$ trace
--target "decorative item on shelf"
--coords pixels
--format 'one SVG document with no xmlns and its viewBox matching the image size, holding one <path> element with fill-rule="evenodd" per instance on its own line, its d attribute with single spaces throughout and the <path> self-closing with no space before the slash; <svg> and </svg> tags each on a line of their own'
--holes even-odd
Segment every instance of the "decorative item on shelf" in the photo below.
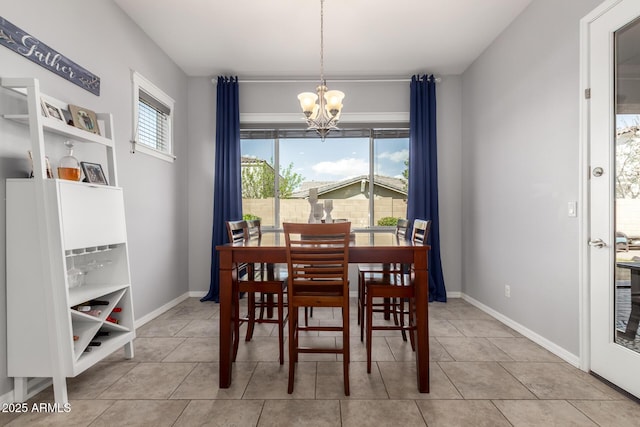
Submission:
<svg viewBox="0 0 640 427">
<path fill-rule="evenodd" d="M 62 109 L 48 101 L 41 98 L 42 110 L 45 116 L 48 117 L 65 122 L 64 113 L 63 115 Z"/>
<path fill-rule="evenodd" d="M 85 312 L 85 314 L 97 317 L 101 315 L 102 313 L 102 311 L 97 309 L 94 309 L 87 312 Z"/>
<path fill-rule="evenodd" d="M 96 163 L 84 162 L 80 162 L 81 166 L 85 176 L 85 181 L 91 183 L 106 185 L 108 184 L 101 165 Z"/>
<path fill-rule="evenodd" d="M 324 76 L 324 39 L 323 35 L 324 23 L 324 0 L 320 0 L 320 81 L 319 85 L 316 89 L 317 94 L 310 92 L 305 92 L 297 95 L 308 125 L 308 129 L 317 131 L 323 141 L 330 130 L 338 130 L 337 126 L 342 108 L 342 101 L 345 96 L 343 92 L 336 90 L 328 90 Z"/>
<path fill-rule="evenodd" d="M 68 286 L 70 289 L 82 286 L 84 283 L 84 279 L 85 273 L 80 269 L 75 267 L 73 260 L 70 262 L 70 266 L 67 270 L 67 276 Z"/>
<path fill-rule="evenodd" d="M 54 178 L 51 165 L 49 160 L 48 156 L 45 156 L 45 161 L 47 178 L 52 179 Z"/>
<path fill-rule="evenodd" d="M 107 316 L 107 318 L 105 320 L 112 323 L 117 324 L 119 323 L 119 320 L 113 317 L 109 316 Z"/>
<path fill-rule="evenodd" d="M 104 300 L 92 300 L 86 303 L 93 306 L 102 305 L 109 305 L 109 302 Z"/>
<path fill-rule="evenodd" d="M 58 177 L 62 179 L 74 181 L 79 181 L 81 177 L 81 173 L 80 164 L 77 159 L 73 155 L 73 149 L 74 145 L 72 141 L 65 141 L 64 144 L 68 151 L 66 156 L 62 157 L 58 168 Z"/>
<path fill-rule="evenodd" d="M 64 119 L 64 120 L 67 125 L 74 126 L 73 119 L 71 114 L 70 111 L 63 109 L 62 108 L 62 112 Z"/>
<path fill-rule="evenodd" d="M 45 156 L 45 163 L 47 178 L 51 179 L 53 178 L 53 174 L 52 170 L 48 156 Z M 28 156 L 31 168 L 29 178 L 34 178 L 33 158 L 31 150 L 28 150 Z"/>
<path fill-rule="evenodd" d="M 95 112 L 86 108 L 73 105 L 69 104 L 69 108 L 73 122 L 74 126 L 92 133 L 100 135 L 100 132 Z"/>
</svg>

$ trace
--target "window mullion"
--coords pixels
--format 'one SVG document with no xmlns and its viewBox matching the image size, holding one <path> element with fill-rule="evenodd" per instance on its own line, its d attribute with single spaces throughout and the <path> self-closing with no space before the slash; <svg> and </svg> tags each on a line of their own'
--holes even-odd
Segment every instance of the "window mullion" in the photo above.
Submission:
<svg viewBox="0 0 640 427">
<path fill-rule="evenodd" d="M 280 203 L 279 180 L 280 161 L 279 156 L 279 136 L 276 136 L 274 142 L 274 183 L 275 187 L 274 188 L 274 228 L 280 228 Z"/>
<path fill-rule="evenodd" d="M 374 135 L 373 130 L 370 130 L 369 141 L 369 225 L 371 228 L 374 224 L 374 160 Z"/>
</svg>

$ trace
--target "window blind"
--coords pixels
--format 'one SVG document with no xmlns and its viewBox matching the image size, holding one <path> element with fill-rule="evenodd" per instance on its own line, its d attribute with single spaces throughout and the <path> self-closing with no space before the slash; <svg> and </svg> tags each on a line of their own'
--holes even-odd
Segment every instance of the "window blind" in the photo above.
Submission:
<svg viewBox="0 0 640 427">
<path fill-rule="evenodd" d="M 169 151 L 169 121 L 170 109 L 153 97 L 140 89 L 139 93 L 138 112 L 138 138 L 137 142 L 157 150 L 165 152 Z"/>
</svg>

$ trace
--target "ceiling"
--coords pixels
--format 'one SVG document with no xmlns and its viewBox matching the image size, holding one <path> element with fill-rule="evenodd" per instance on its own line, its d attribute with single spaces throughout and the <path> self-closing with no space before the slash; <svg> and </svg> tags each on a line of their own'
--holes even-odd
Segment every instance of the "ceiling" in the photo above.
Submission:
<svg viewBox="0 0 640 427">
<path fill-rule="evenodd" d="M 324 4 L 324 66 L 326 79 L 347 78 L 404 78 L 417 73 L 433 73 L 437 75 L 459 75 L 473 62 L 532 0 L 326 0 Z M 189 76 L 237 75 L 242 78 L 316 78 L 320 72 L 320 0 L 114 0 L 124 11 Z"/>
</svg>

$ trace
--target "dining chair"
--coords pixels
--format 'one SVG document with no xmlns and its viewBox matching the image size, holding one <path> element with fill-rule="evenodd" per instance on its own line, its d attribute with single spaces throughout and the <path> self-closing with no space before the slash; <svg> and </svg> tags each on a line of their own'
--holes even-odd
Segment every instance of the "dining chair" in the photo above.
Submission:
<svg viewBox="0 0 640 427">
<path fill-rule="evenodd" d="M 403 265 L 395 263 L 394 264 L 368 263 L 360 263 L 358 266 L 358 295 L 357 304 L 358 314 L 357 312 L 358 325 L 360 325 L 360 337 L 362 342 L 364 339 L 364 322 L 366 301 L 364 281 L 364 275 L 368 273 L 374 273 L 387 274 L 394 277 L 403 272 Z M 398 219 L 395 230 L 395 234 L 398 239 L 405 239 L 410 223 L 407 219 Z M 394 318 L 395 323 L 398 324 L 398 319 L 396 315 Z M 394 312 L 395 310 L 388 309 L 386 313 Z M 403 329 L 403 338 L 406 342 L 406 336 Z"/>
<path fill-rule="evenodd" d="M 287 268 L 286 264 L 260 263 L 254 263 L 252 266 L 255 276 L 265 278 L 270 281 L 277 280 L 286 280 Z M 255 323 L 270 323 L 270 321 L 265 319 L 265 310 L 266 315 L 269 319 L 273 318 L 273 312 L 274 302 L 273 298 L 274 294 L 265 292 L 260 292 L 257 300 L 251 308 L 251 313 L 255 312 L 259 308 L 259 314 L 256 318 Z M 248 241 L 255 240 L 259 241 L 262 237 L 261 220 L 258 219 L 247 220 Z M 251 339 L 253 332 L 253 324 L 250 324 L 251 328 L 247 329 L 247 341 Z M 285 300 L 284 306 L 286 309 L 287 305 Z"/>
<path fill-rule="evenodd" d="M 286 246 L 288 273 L 287 296 L 289 311 L 289 365 L 288 394 L 293 393 L 296 364 L 300 353 L 330 353 L 343 355 L 343 378 L 345 395 L 349 396 L 349 312 L 348 269 L 350 230 L 351 222 L 324 224 L 307 224 L 283 223 Z M 342 326 L 303 325 L 299 324 L 299 311 L 300 307 L 334 307 L 342 309 Z M 342 348 L 299 346 L 299 331 L 342 331 Z"/>
<path fill-rule="evenodd" d="M 268 266 L 264 267 L 250 263 L 237 265 L 233 285 L 233 299 L 234 313 L 233 317 L 234 329 L 234 347 L 233 360 L 235 361 L 239 347 L 240 323 L 247 323 L 247 330 L 245 341 L 249 341 L 252 339 L 255 323 L 273 323 L 277 324 L 279 343 L 279 363 L 284 364 L 284 325 L 287 320 L 284 310 L 284 297 L 286 289 L 286 278 L 277 270 Z M 248 221 L 227 221 L 226 224 L 230 242 L 234 244 L 243 244 L 253 239 L 261 239 L 261 230 L 250 232 Z M 269 295 L 271 302 L 276 297 L 277 314 L 275 319 L 262 316 L 256 318 L 256 307 L 266 303 L 261 295 Z M 248 311 L 246 317 L 239 317 L 239 300 L 242 293 L 247 293 L 247 305 Z M 255 294 L 260 293 L 260 302 L 256 304 Z M 261 227 L 258 222 L 257 227 Z"/>
<path fill-rule="evenodd" d="M 374 330 L 401 330 L 406 341 L 406 331 L 409 335 L 412 349 L 415 352 L 415 345 L 413 332 L 417 329 L 412 318 L 415 308 L 415 290 L 414 279 L 411 266 L 403 266 L 393 274 L 386 271 L 366 272 L 362 273 L 362 282 L 365 288 L 366 302 L 365 301 L 366 318 L 365 322 L 366 334 L 367 372 L 371 373 L 372 334 Z M 415 219 L 413 224 L 411 238 L 413 244 L 426 244 L 432 220 Z M 396 317 L 400 320 L 392 325 L 387 323 L 383 324 L 373 324 L 373 312 L 385 312 L 390 310 L 394 313 L 394 320 Z M 408 310 L 405 312 L 405 301 L 408 302 Z M 405 324 L 405 316 L 409 318 Z"/>
</svg>

